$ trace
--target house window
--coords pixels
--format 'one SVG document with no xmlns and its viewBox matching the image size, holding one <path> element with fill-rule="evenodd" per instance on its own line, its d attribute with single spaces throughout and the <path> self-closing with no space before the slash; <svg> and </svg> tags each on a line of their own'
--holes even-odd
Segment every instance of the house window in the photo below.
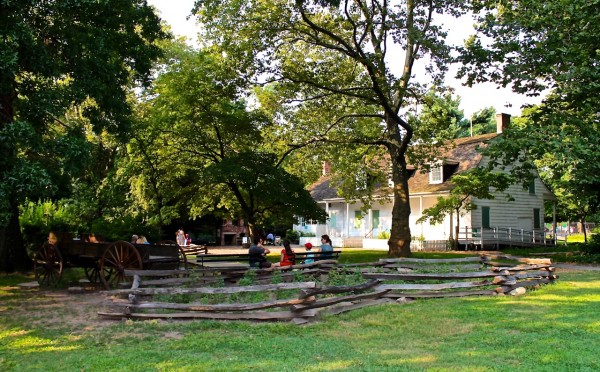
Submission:
<svg viewBox="0 0 600 372">
<path fill-rule="evenodd" d="M 489 228 L 491 227 L 490 220 L 490 207 L 482 207 L 482 227 L 485 228 Z"/>
<path fill-rule="evenodd" d="M 534 229 L 539 229 L 541 228 L 540 209 L 538 208 L 534 208 L 533 211 L 533 217 Z"/>
<path fill-rule="evenodd" d="M 372 210 L 372 228 L 379 228 L 380 224 L 379 217 L 380 211 L 378 210 Z"/>
<path fill-rule="evenodd" d="M 528 186 L 529 194 L 535 195 L 536 191 L 535 184 L 535 180 L 531 180 Z"/>
<path fill-rule="evenodd" d="M 435 164 L 437 165 L 432 165 L 429 175 L 429 180 L 430 184 L 438 184 L 443 182 L 443 168 L 441 164 Z"/>
</svg>

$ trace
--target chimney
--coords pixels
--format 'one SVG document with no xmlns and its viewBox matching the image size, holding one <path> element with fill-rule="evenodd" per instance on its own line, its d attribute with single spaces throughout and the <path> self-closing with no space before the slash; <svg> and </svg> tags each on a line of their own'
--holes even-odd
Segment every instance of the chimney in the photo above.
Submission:
<svg viewBox="0 0 600 372">
<path fill-rule="evenodd" d="M 331 163 L 327 161 L 323 161 L 322 164 L 322 176 L 326 176 L 330 174 L 331 172 Z"/>
<path fill-rule="evenodd" d="M 499 113 L 495 115 L 495 116 L 497 127 L 497 133 L 501 133 L 510 126 L 510 119 L 511 115 L 509 114 L 503 113 Z"/>
</svg>

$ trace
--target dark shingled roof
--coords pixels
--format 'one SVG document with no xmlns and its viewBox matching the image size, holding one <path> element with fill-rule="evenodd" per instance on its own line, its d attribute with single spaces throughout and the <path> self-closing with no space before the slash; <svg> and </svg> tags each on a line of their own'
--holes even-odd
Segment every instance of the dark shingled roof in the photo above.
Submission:
<svg viewBox="0 0 600 372">
<path fill-rule="evenodd" d="M 319 201 L 338 198 L 337 189 L 331 186 L 331 177 L 324 175 L 319 178 L 315 183 L 308 187 L 308 191 L 309 191 L 314 200 Z"/>
<path fill-rule="evenodd" d="M 445 192 L 451 190 L 452 186 L 450 179 L 451 174 L 461 173 L 470 169 L 477 167 L 482 159 L 482 155 L 477 150 L 478 148 L 485 147 L 488 141 L 499 135 L 496 133 L 493 133 L 470 137 L 461 138 L 454 140 L 454 145 L 450 146 L 446 152 L 439 157 L 444 160 L 443 164 L 444 182 L 437 184 L 429 184 L 429 173 L 423 173 L 419 171 L 413 172 L 412 176 L 409 180 L 409 189 L 411 194 L 428 193 Z M 308 190 L 313 198 L 318 201 L 341 198 L 337 193 L 337 189 L 331 185 L 331 178 L 325 174 L 309 187 Z"/>
</svg>

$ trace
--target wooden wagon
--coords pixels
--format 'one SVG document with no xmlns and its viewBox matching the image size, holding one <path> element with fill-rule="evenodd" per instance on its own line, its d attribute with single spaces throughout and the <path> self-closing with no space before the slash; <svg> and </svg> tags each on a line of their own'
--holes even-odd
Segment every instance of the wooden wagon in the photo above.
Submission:
<svg viewBox="0 0 600 372">
<path fill-rule="evenodd" d="M 34 259 L 34 267 L 35 277 L 40 285 L 55 285 L 60 281 L 64 269 L 68 267 L 82 267 L 88 280 L 92 283 L 102 283 L 106 288 L 116 287 L 121 283 L 126 281 L 125 270 L 165 269 L 167 270 L 187 268 L 187 261 L 182 249 L 175 241 L 164 241 L 154 244 L 134 244 L 124 241 L 109 242 L 97 241 L 93 239 L 74 239 L 68 234 L 63 234 L 56 244 L 44 243 L 36 253 Z"/>
</svg>

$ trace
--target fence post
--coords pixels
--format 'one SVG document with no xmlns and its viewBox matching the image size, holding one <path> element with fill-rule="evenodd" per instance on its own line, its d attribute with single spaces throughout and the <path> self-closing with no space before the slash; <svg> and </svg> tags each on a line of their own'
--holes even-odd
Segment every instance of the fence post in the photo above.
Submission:
<svg viewBox="0 0 600 372">
<path fill-rule="evenodd" d="M 524 233 L 523 229 L 520 230 L 521 234 L 521 242 L 524 242 Z"/>
<path fill-rule="evenodd" d="M 480 238 L 481 243 L 480 245 L 480 249 L 483 250 L 484 250 L 484 229 L 485 228 L 481 227 Z"/>
</svg>

